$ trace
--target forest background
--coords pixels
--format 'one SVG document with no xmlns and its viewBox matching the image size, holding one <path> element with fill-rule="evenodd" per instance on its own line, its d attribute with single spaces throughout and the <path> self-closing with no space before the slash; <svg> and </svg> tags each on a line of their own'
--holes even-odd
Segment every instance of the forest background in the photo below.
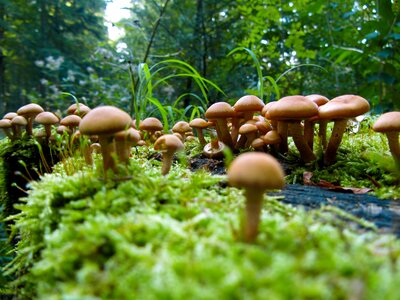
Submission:
<svg viewBox="0 0 400 300">
<path fill-rule="evenodd" d="M 91 107 L 107 103 L 132 112 L 133 90 L 137 90 L 140 80 L 152 81 L 151 98 L 165 106 L 175 103 L 173 108 L 204 107 L 209 103 L 220 101 L 235 102 L 239 97 L 249 93 L 259 95 L 266 102 L 277 100 L 278 96 L 319 93 L 330 98 L 343 94 L 358 94 L 369 100 L 375 113 L 400 109 L 399 91 L 400 85 L 400 58 L 399 43 L 400 37 L 399 6 L 397 1 L 381 0 L 372 1 L 270 0 L 133 0 L 127 7 L 131 16 L 113 24 L 126 33 L 116 40 L 110 40 L 105 23 L 105 9 L 109 0 L 0 0 L 0 114 L 15 110 L 29 102 L 39 103 L 46 109 L 63 111 L 74 101 L 70 94 Z M 210 86 L 203 91 L 193 76 L 184 76 L 182 69 L 170 67 L 158 68 L 156 73 L 152 67 L 165 60 L 180 60 L 195 68 L 200 75 L 216 84 L 220 89 Z M 146 111 L 147 115 L 156 114 L 151 109 Z M 186 117 L 191 111 L 185 110 Z M 203 99 L 206 94 L 207 104 Z"/>
</svg>

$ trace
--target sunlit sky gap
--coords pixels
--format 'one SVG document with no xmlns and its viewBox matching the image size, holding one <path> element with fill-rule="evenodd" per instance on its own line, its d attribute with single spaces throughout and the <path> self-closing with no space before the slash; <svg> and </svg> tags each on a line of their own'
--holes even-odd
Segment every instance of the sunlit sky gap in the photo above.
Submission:
<svg viewBox="0 0 400 300">
<path fill-rule="evenodd" d="M 114 0 L 107 4 L 105 13 L 106 25 L 108 29 L 108 34 L 110 39 L 115 41 L 119 38 L 124 35 L 124 30 L 112 25 L 115 23 L 124 18 L 128 18 L 130 15 L 130 11 L 125 8 L 131 7 L 131 0 Z"/>
</svg>

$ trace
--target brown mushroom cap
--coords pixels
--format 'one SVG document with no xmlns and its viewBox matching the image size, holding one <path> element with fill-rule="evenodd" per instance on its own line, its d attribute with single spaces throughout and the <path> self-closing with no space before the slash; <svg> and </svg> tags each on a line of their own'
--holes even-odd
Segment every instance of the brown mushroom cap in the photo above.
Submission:
<svg viewBox="0 0 400 300">
<path fill-rule="evenodd" d="M 36 116 L 34 120 L 39 123 L 45 125 L 53 125 L 58 123 L 59 121 L 58 117 L 53 113 L 52 112 L 44 111 L 46 112 L 42 112 L 37 115 Z"/>
<path fill-rule="evenodd" d="M 12 124 L 11 125 L 11 120 L 7 119 L 1 119 L 0 122 L 0 128 L 5 129 L 11 128 Z"/>
<path fill-rule="evenodd" d="M 248 152 L 240 155 L 234 160 L 228 169 L 227 174 L 230 185 L 241 188 L 265 190 L 272 189 L 281 189 L 284 185 L 284 173 L 282 167 L 276 159 L 270 155 L 265 153 L 256 153 Z"/>
<path fill-rule="evenodd" d="M 11 125 L 25 126 L 29 123 L 28 122 L 26 118 L 22 116 L 18 115 L 19 116 L 14 117 L 11 122 L 13 124 Z"/>
<path fill-rule="evenodd" d="M 113 106 L 101 106 L 93 109 L 86 115 L 82 119 L 79 125 L 79 129 L 82 134 L 89 135 L 111 135 L 120 131 L 130 128 L 132 123 L 132 120 L 129 114 L 118 108 Z"/>
<path fill-rule="evenodd" d="M 372 129 L 376 132 L 381 132 L 400 131 L 400 111 L 395 111 L 391 112 L 388 112 L 381 115 L 374 124 Z"/>
<path fill-rule="evenodd" d="M 193 131 L 192 130 L 188 122 L 184 121 L 179 121 L 173 126 L 172 131 L 172 132 L 176 132 L 184 135 L 187 132 Z"/>
<path fill-rule="evenodd" d="M 82 119 L 77 115 L 69 115 L 60 120 L 60 125 L 62 125 L 66 126 L 70 128 L 78 127 L 79 126 Z"/>
<path fill-rule="evenodd" d="M 208 122 L 201 118 L 196 118 L 192 120 L 189 124 L 190 127 L 195 128 L 199 128 L 203 129 L 208 127 Z"/>
<path fill-rule="evenodd" d="M 217 102 L 213 104 L 206 110 L 205 117 L 208 119 L 213 120 L 221 118 L 226 119 L 235 116 L 235 114 L 234 110 L 230 104 L 226 102 Z"/>
<path fill-rule="evenodd" d="M 319 117 L 322 119 L 343 119 L 352 118 L 363 114 L 369 112 L 370 106 L 367 100 L 357 95 L 343 95 L 332 99 L 327 103 L 319 107 Z"/>
<path fill-rule="evenodd" d="M 168 174 L 172 164 L 172 158 L 175 152 L 182 150 L 184 146 L 182 142 L 179 138 L 174 135 L 170 134 L 166 134 L 158 138 L 154 144 L 154 149 L 162 152 L 163 160 L 162 171 L 162 175 L 164 175 Z"/>
<path fill-rule="evenodd" d="M 266 118 L 273 120 L 300 120 L 309 118 L 318 115 L 318 106 L 312 101 L 303 96 L 296 95 L 284 97 L 279 100 L 271 105 L 267 111 L 268 117 Z"/>
<path fill-rule="evenodd" d="M 263 101 L 259 98 L 257 96 L 251 95 L 246 95 L 237 100 L 233 107 L 235 111 L 240 112 L 260 112 L 263 108 L 265 105 Z"/>
<path fill-rule="evenodd" d="M 23 116 L 27 118 L 29 118 L 38 114 L 44 111 L 44 109 L 39 105 L 34 103 L 30 103 L 21 107 L 17 110 L 17 114 Z"/>
<path fill-rule="evenodd" d="M 317 94 L 312 94 L 305 96 L 308 99 L 314 102 L 317 106 L 321 106 L 329 102 L 329 99 L 327 97 Z"/>
<path fill-rule="evenodd" d="M 3 119 L 7 119 L 12 120 L 15 116 L 19 115 L 17 113 L 13 112 L 9 112 L 5 114 L 3 118 Z"/>
<path fill-rule="evenodd" d="M 73 104 L 69 106 L 67 110 L 67 114 L 70 115 L 74 114 L 79 116 L 82 117 L 86 115 L 91 109 L 87 106 L 85 104 L 79 103 L 73 103 Z"/>
<path fill-rule="evenodd" d="M 147 117 L 149 118 L 145 118 L 144 120 L 140 122 L 139 129 L 142 130 L 152 132 L 159 131 L 163 130 L 163 126 L 160 120 L 154 117 Z"/>
</svg>

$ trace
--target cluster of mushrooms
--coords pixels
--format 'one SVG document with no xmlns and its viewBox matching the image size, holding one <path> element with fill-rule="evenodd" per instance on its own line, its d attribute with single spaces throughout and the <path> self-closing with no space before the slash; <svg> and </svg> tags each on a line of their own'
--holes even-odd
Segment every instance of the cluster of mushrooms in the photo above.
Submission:
<svg viewBox="0 0 400 300">
<path fill-rule="evenodd" d="M 256 150 L 239 155 L 232 163 L 227 172 L 229 182 L 233 186 L 245 189 L 246 199 L 246 208 L 242 225 L 242 236 L 245 242 L 253 242 L 257 235 L 263 196 L 266 190 L 281 189 L 284 185 L 284 173 L 281 166 L 273 155 L 280 154 L 284 155 L 289 151 L 288 138 L 292 138 L 302 160 L 306 163 L 316 160 L 314 138 L 318 135 L 318 143 L 323 152 L 324 164 L 329 165 L 334 162 L 341 141 L 349 120 L 368 112 L 370 108 L 368 101 L 357 95 L 343 95 L 330 100 L 321 95 L 314 94 L 306 96 L 288 96 L 266 104 L 256 96 L 250 95 L 243 96 L 232 106 L 226 102 L 218 102 L 211 105 L 205 113 L 205 119 L 197 118 L 189 122 L 179 121 L 172 128 L 171 133 L 164 133 L 164 126 L 157 118 L 151 117 L 137 121 L 132 119 L 129 114 L 113 106 L 101 106 L 91 109 L 82 103 L 74 103 L 67 110 L 67 116 L 62 118 L 54 113 L 46 111 L 39 105 L 32 103 L 23 106 L 15 112 L 7 113 L 0 122 L 0 126 L 10 140 L 14 141 L 21 137 L 25 129 L 26 134 L 34 137 L 47 144 L 54 140 L 54 132 L 69 136 L 72 144 L 78 144 L 86 162 L 92 165 L 92 152 L 97 151 L 102 153 L 104 176 L 110 171 L 118 173 L 117 163 L 128 163 L 133 146 L 153 146 L 155 150 L 160 151 L 163 157 L 162 174 L 166 175 L 170 170 L 174 153 L 184 149 L 185 141 L 196 140 L 202 145 L 204 155 L 210 158 L 223 157 L 224 148 L 228 148 L 233 152 L 239 152 L 244 149 L 252 149 Z M 400 166 L 400 148 L 399 144 L 400 112 L 389 112 L 380 116 L 373 126 L 373 130 L 387 134 L 390 150 L 396 163 Z M 327 134 L 327 122 L 334 122 L 331 133 Z M 41 130 L 33 131 L 34 122 L 43 126 Z M 210 136 L 209 143 L 204 136 L 206 129 Z M 318 127 L 318 133 L 313 131 Z"/>
</svg>

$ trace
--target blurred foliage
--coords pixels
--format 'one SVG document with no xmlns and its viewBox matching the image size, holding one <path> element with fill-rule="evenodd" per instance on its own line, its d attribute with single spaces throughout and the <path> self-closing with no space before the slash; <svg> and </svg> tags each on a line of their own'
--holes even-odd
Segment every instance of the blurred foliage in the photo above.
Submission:
<svg viewBox="0 0 400 300">
<path fill-rule="evenodd" d="M 134 0 L 128 9 L 132 15 L 114 25 L 124 29 L 125 35 L 116 41 L 108 41 L 104 18 L 104 10 L 108 1 L 104 0 L 79 1 L 55 0 L 10 1 L 2 0 L 0 4 L 0 95 L 2 99 L 0 113 L 11 111 L 28 102 L 39 102 L 47 108 L 64 110 L 72 101 L 59 93 L 69 92 L 88 105 L 114 104 L 128 111 L 132 98 L 129 71 L 130 66 L 136 86 L 138 82 L 140 64 L 146 63 L 150 68 L 164 60 L 174 59 L 182 61 L 196 69 L 199 75 L 215 83 L 224 93 L 217 89 L 206 90 L 211 103 L 222 100 L 232 102 L 246 93 L 256 94 L 259 89 L 259 74 L 254 67 L 254 59 L 244 52 L 227 53 L 238 47 L 249 49 L 258 59 L 264 79 L 264 102 L 277 99 L 276 87 L 271 83 L 277 81 L 281 95 L 320 93 L 330 98 L 347 93 L 358 94 L 368 99 L 376 112 L 399 109 L 400 105 L 397 95 L 399 91 L 399 55 L 400 25 L 398 21 L 399 7 L 396 1 L 384 0 L 340 1 L 304 0 L 283 1 L 273 0 L 179 0 Z M 190 96 L 202 94 L 194 79 L 189 76 L 166 81 L 151 93 L 160 105 L 171 106 L 179 97 L 182 110 L 198 100 Z M 161 77 L 175 74 L 180 71 L 171 69 L 158 73 Z M 285 71 L 301 65 L 290 72 Z"/>
</svg>

